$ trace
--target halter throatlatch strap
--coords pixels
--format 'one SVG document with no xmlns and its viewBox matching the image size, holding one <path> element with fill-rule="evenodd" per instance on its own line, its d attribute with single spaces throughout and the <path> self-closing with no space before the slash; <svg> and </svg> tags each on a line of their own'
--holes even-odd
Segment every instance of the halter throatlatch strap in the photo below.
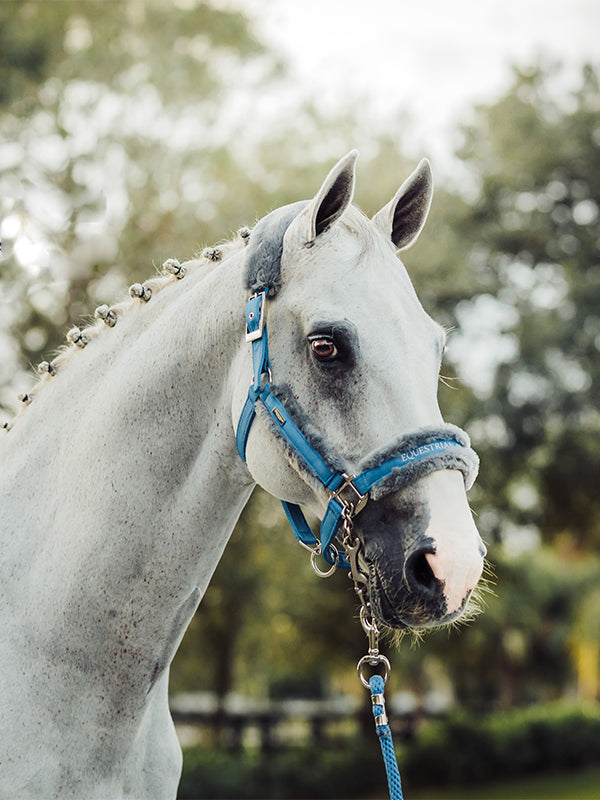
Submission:
<svg viewBox="0 0 600 800">
<path fill-rule="evenodd" d="M 320 527 L 320 539 L 316 537 L 298 505 L 282 501 L 287 518 L 298 541 L 316 554 L 320 553 L 330 566 L 339 566 L 350 571 L 351 565 L 345 555 L 339 552 L 333 543 L 343 524 L 361 511 L 371 494 L 382 494 L 413 482 L 433 471 L 444 469 L 458 469 L 463 473 L 467 487 L 471 485 L 477 472 L 478 458 L 470 446 L 467 434 L 456 426 L 444 425 L 434 430 L 424 430 L 401 438 L 393 445 L 365 460 L 359 474 L 352 476 L 330 467 L 322 456 L 309 442 L 292 418 L 281 400 L 272 393 L 270 387 L 272 379 L 268 350 L 268 341 L 266 321 L 266 306 L 269 289 L 251 296 L 246 306 L 246 339 L 252 346 L 253 378 L 237 427 L 236 444 L 241 458 L 246 462 L 246 447 L 258 401 L 266 409 L 278 435 L 282 437 L 296 456 L 300 464 L 328 491 L 330 499 Z"/>
</svg>

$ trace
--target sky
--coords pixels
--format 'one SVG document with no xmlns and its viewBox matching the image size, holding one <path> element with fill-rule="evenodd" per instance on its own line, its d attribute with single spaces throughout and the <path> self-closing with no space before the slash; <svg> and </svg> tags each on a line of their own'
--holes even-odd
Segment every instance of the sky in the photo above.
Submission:
<svg viewBox="0 0 600 800">
<path fill-rule="evenodd" d="M 445 168 L 454 148 L 458 124 L 467 117 L 474 103 L 495 99 L 510 85 L 511 64 L 530 65 L 540 58 L 561 61 L 568 66 L 564 80 L 572 80 L 582 61 L 600 62 L 600 0 L 412 0 L 265 0 L 221 0 L 249 12 L 261 36 L 288 61 L 292 78 L 283 91 L 302 93 L 324 108 L 344 108 L 362 102 L 365 115 L 397 121 L 399 112 L 409 113 L 409 130 L 403 132 L 411 149 L 425 150 Z M 284 98 L 272 96 L 271 103 L 282 103 Z"/>
</svg>

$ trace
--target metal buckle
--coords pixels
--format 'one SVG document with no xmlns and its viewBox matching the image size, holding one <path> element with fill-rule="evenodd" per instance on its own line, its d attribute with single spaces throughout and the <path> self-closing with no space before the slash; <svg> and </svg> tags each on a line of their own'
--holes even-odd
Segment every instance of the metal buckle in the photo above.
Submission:
<svg viewBox="0 0 600 800">
<path fill-rule="evenodd" d="M 254 298 L 260 298 L 260 302 L 258 308 L 259 320 L 259 324 L 257 329 L 253 331 L 248 331 L 248 326 L 246 323 L 246 342 L 252 342 L 262 338 L 265 322 L 265 316 L 264 312 L 266 296 L 266 292 L 263 291 L 252 296 L 250 300 Z M 253 313 L 251 313 L 249 318 L 253 319 Z"/>
<path fill-rule="evenodd" d="M 365 506 L 368 500 L 368 493 L 363 495 L 359 491 L 356 487 L 353 481 L 357 476 L 350 476 L 345 473 L 341 473 L 344 479 L 344 483 L 335 491 L 330 493 L 330 500 L 335 499 L 339 500 L 345 508 L 349 510 L 350 514 L 353 516 L 359 513 Z M 348 501 L 341 495 L 347 488 L 352 489 L 356 498 L 355 502 Z"/>
</svg>

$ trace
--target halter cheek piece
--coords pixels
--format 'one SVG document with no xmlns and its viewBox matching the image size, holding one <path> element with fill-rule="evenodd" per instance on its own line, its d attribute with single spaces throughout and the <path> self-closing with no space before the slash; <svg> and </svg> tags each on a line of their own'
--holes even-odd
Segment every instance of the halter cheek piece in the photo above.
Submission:
<svg viewBox="0 0 600 800">
<path fill-rule="evenodd" d="M 269 288 L 250 297 L 246 307 L 246 340 L 252 345 L 253 379 L 238 424 L 236 434 L 236 445 L 241 458 L 246 462 L 246 446 L 258 402 L 263 405 L 277 429 L 304 467 L 325 487 L 330 497 L 320 528 L 320 540 L 314 535 L 299 505 L 281 501 L 289 522 L 298 541 L 312 552 L 313 567 L 315 556 L 320 553 L 333 570 L 337 566 L 353 571 L 355 550 L 349 549 L 349 558 L 338 550 L 333 543 L 345 521 L 350 522 L 365 506 L 373 489 L 377 496 L 400 486 L 412 483 L 432 471 L 451 468 L 462 471 L 468 489 L 473 482 L 477 472 L 478 458 L 471 448 L 467 434 L 454 425 L 445 425 L 403 437 L 385 451 L 366 460 L 364 469 L 354 477 L 330 468 L 318 451 L 313 447 L 293 420 L 283 403 L 271 392 L 272 374 L 269 357 L 266 321 L 266 307 Z"/>
</svg>

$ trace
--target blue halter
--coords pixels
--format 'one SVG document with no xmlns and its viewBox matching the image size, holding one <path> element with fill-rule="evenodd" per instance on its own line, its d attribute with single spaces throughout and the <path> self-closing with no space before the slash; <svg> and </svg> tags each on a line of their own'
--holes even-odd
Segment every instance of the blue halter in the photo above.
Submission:
<svg viewBox="0 0 600 800">
<path fill-rule="evenodd" d="M 469 453 L 464 463 L 459 460 L 451 468 L 461 469 L 467 478 L 474 470 L 468 459 L 478 460 L 469 446 L 466 434 L 453 426 L 448 426 L 459 438 L 447 433 L 446 437 L 434 438 L 426 432 L 413 438 L 412 446 L 398 452 L 386 460 L 353 476 L 331 469 L 294 422 L 284 405 L 271 391 L 272 376 L 268 350 L 266 314 L 267 289 L 250 297 L 246 307 L 246 340 L 252 344 L 253 378 L 238 424 L 236 434 L 236 445 L 241 458 L 246 462 L 246 447 L 250 429 L 256 413 L 256 404 L 260 401 L 284 438 L 303 464 L 329 492 L 330 499 L 320 527 L 320 541 L 313 533 L 301 509 L 297 504 L 281 501 L 288 520 L 298 541 L 315 554 L 320 553 L 331 567 L 339 566 L 351 571 L 351 565 L 345 555 L 339 552 L 333 543 L 344 519 L 349 519 L 359 513 L 365 506 L 371 489 L 400 471 L 414 470 L 414 465 L 422 463 L 427 468 L 419 476 L 433 470 L 449 468 L 440 456 L 458 448 Z"/>
</svg>

